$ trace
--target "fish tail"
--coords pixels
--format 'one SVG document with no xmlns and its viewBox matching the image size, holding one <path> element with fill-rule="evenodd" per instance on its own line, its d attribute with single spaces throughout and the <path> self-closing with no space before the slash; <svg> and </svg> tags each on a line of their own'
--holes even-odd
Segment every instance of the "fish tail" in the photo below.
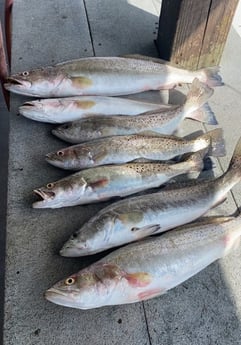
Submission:
<svg viewBox="0 0 241 345">
<path fill-rule="evenodd" d="M 207 149 L 203 149 L 190 155 L 189 156 L 185 161 L 186 163 L 190 164 L 190 170 L 189 170 L 191 173 L 196 172 L 200 172 L 202 171 L 204 167 L 204 163 L 203 160 L 205 156 L 207 153 Z"/>
<path fill-rule="evenodd" d="M 195 78 L 192 83 L 191 86 L 189 93 L 187 95 L 187 99 L 184 105 L 183 110 L 186 118 L 187 116 L 192 118 L 192 112 L 200 108 L 203 104 L 207 102 L 207 101 L 212 95 L 214 91 L 213 89 L 212 89 L 207 85 L 203 83 L 197 78 Z M 199 118 L 194 116 L 195 119 L 202 122 L 202 118 Z"/>
<path fill-rule="evenodd" d="M 206 149 L 207 147 L 207 155 L 217 157 L 226 156 L 225 143 L 223 136 L 223 131 L 221 128 L 217 128 L 211 131 L 198 137 L 195 141 L 198 149 L 194 151 L 198 151 L 202 149 Z"/>
<path fill-rule="evenodd" d="M 222 77 L 218 74 L 220 70 L 220 67 L 218 66 L 213 66 L 215 67 L 210 67 L 202 69 L 198 71 L 197 70 L 198 77 L 202 82 L 206 83 L 209 87 L 213 87 L 225 85 L 224 84 L 222 80 Z"/>
<path fill-rule="evenodd" d="M 231 160 L 228 168 L 227 173 L 231 173 L 232 175 L 236 175 L 240 180 L 241 178 L 241 136 L 237 143 Z"/>
<path fill-rule="evenodd" d="M 203 106 L 187 115 L 185 116 L 188 118 L 201 122 L 206 123 L 210 125 L 217 125 L 218 123 L 214 113 L 208 103 L 205 103 Z"/>
</svg>

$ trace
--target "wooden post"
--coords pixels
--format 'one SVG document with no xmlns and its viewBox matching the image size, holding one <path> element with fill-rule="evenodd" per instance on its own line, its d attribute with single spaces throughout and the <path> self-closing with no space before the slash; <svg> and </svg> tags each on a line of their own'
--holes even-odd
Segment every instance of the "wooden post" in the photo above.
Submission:
<svg viewBox="0 0 241 345">
<path fill-rule="evenodd" d="M 221 59 L 222 54 L 238 1 L 239 0 L 204 0 L 200 1 L 196 0 L 163 0 L 162 5 L 159 23 L 159 28 L 157 40 L 157 45 L 159 52 L 161 58 L 172 62 L 179 65 L 184 68 L 195 70 L 199 68 L 218 65 Z"/>
</svg>

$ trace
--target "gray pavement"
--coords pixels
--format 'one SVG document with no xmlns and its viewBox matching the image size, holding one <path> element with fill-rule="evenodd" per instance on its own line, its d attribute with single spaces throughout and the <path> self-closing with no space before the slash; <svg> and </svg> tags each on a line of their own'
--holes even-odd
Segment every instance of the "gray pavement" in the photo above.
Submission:
<svg viewBox="0 0 241 345">
<path fill-rule="evenodd" d="M 43 292 L 57 281 L 96 260 L 102 255 L 78 259 L 69 259 L 58 256 L 58 250 L 70 234 L 100 209 L 107 204 L 84 206 L 55 210 L 35 210 L 30 207 L 35 198 L 30 191 L 35 188 L 62 177 L 65 173 L 48 165 L 44 160 L 44 155 L 65 145 L 50 135 L 51 126 L 31 121 L 17 115 L 17 108 L 27 98 L 13 95 L 11 101 L 9 150 L 9 174 L 7 207 L 7 238 L 5 294 L 4 345 L 74 344 L 105 345 L 113 344 L 124 345 L 215 344 L 222 345 L 241 344 L 241 289 L 241 253 L 240 248 L 227 257 L 211 265 L 205 270 L 188 281 L 164 295 L 146 302 L 84 311 L 57 306 L 44 300 Z M 14 0 L 13 25 L 12 71 L 15 72 L 83 56 L 140 53 L 153 56 L 157 55 L 153 41 L 158 20 L 158 1 L 109 1 L 79 0 L 63 1 Z M 214 171 L 215 176 L 226 169 L 236 142 L 241 132 L 240 109 L 241 77 L 240 73 L 241 39 L 233 28 L 229 36 L 221 64 L 223 78 L 227 85 L 217 89 L 210 103 L 216 114 L 220 125 L 224 128 L 227 147 L 227 156 L 217 161 Z M 224 204 L 215 209 L 212 213 L 225 214 L 233 213 L 241 203 L 240 186 L 235 187 Z M 186 120 L 182 130 L 183 134 L 205 128 L 197 123 Z M 160 97 L 159 93 L 154 93 L 152 97 Z M 168 96 L 164 93 L 160 96 L 164 99 Z M 145 9 L 140 9 L 142 3 Z"/>
</svg>

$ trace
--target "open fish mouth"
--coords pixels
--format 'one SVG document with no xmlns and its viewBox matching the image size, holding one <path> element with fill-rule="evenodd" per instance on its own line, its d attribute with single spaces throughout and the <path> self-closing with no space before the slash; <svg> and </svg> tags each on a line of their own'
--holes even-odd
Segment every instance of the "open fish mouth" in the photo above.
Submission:
<svg viewBox="0 0 241 345">
<path fill-rule="evenodd" d="M 7 90 L 11 88 L 12 87 L 16 87 L 20 88 L 22 87 L 26 88 L 30 88 L 32 84 L 31 83 L 31 82 L 24 80 L 19 79 L 11 77 L 9 77 L 8 79 L 7 77 L 5 84 L 4 82 L 4 86 Z"/>
<path fill-rule="evenodd" d="M 37 195 L 41 198 L 41 201 L 52 199 L 54 199 L 55 195 L 55 193 L 51 191 L 44 191 L 40 189 L 35 189 L 34 192 Z"/>
</svg>

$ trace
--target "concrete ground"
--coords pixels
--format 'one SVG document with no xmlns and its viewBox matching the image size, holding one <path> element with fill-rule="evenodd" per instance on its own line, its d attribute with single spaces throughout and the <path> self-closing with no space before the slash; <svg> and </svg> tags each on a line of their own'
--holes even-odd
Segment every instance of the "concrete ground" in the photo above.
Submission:
<svg viewBox="0 0 241 345">
<path fill-rule="evenodd" d="M 211 344 L 226 345 L 241 344 L 241 263 L 241 253 L 240 248 L 225 258 L 211 265 L 201 273 L 162 296 L 146 302 L 84 311 L 57 306 L 44 300 L 43 292 L 57 281 L 96 260 L 101 255 L 78 259 L 69 259 L 58 256 L 58 251 L 69 235 L 100 209 L 107 204 L 84 206 L 55 210 L 33 210 L 30 205 L 35 199 L 32 193 L 33 189 L 67 174 L 48 165 L 43 158 L 46 153 L 60 148 L 65 145 L 50 135 L 51 126 L 31 121 L 17 115 L 18 106 L 27 98 L 12 94 L 11 101 L 8 176 L 6 263 L 5 290 L 4 345 L 88 344 L 93 345 L 127 344 L 132 345 L 168 345 L 175 344 L 182 345 Z M 12 73 L 84 56 L 118 55 L 129 53 L 140 53 L 153 56 L 157 55 L 153 40 L 156 36 L 160 4 L 158 0 L 115 0 L 96 1 L 92 0 L 50 1 L 28 0 L 14 0 L 13 20 Z M 217 161 L 214 170 L 214 176 L 222 173 L 227 167 L 235 145 L 241 133 L 241 76 L 240 72 L 241 40 L 238 31 L 240 17 L 235 16 L 235 25 L 230 32 L 221 63 L 221 72 L 226 86 L 216 89 L 210 103 L 224 132 L 227 149 L 227 156 Z M 241 204 L 241 185 L 237 185 L 229 195 L 227 201 L 212 212 L 228 215 L 236 211 Z M 4 140 L 0 140 L 1 153 L 6 152 L 7 134 L 7 113 L 1 109 L 1 139 L 5 135 Z M 186 133 L 205 128 L 194 122 L 186 121 L 181 132 Z M 6 184 L 6 164 L 1 166 L 0 174 L 5 180 L 1 181 L 3 190 Z M 171 100 L 177 101 L 175 92 L 170 95 Z M 8 161 L 5 155 L 3 162 Z"/>
</svg>

